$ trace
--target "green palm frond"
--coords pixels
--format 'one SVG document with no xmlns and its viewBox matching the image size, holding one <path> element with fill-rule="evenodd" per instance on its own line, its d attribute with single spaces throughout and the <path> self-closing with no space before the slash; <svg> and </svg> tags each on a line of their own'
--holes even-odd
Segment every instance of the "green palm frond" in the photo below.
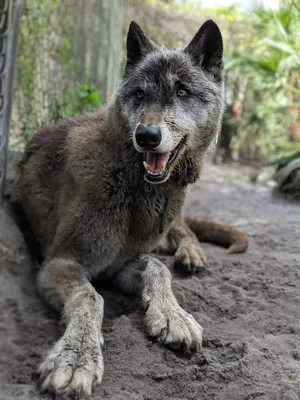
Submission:
<svg viewBox="0 0 300 400">
<path fill-rule="evenodd" d="M 293 54 L 287 57 L 281 61 L 280 62 L 278 66 L 278 70 L 279 72 L 283 72 L 300 71 L 300 49 L 298 54 Z"/>
<path fill-rule="evenodd" d="M 292 173 L 298 170 L 300 170 L 300 158 L 297 158 L 292 160 L 283 167 L 279 169 L 278 170 L 275 175 L 275 180 L 280 184 L 278 185 L 283 185 L 284 182 L 289 178 Z"/>
<path fill-rule="evenodd" d="M 294 55 L 296 54 L 296 50 L 295 47 L 293 47 L 291 43 L 285 42 L 279 42 L 270 38 L 265 38 L 264 41 L 264 43 L 272 49 L 274 49 L 278 50 L 283 53 L 288 53 L 286 54 Z"/>
<path fill-rule="evenodd" d="M 277 181 L 278 186 L 278 190 L 292 197 L 297 200 L 300 200 L 300 151 L 284 159 L 279 160 L 278 168 L 274 176 L 275 181 Z"/>
<path fill-rule="evenodd" d="M 286 165 L 292 161 L 299 159 L 300 159 L 300 151 L 298 151 L 288 156 L 277 159 L 274 160 L 269 163 L 269 165 Z"/>
</svg>

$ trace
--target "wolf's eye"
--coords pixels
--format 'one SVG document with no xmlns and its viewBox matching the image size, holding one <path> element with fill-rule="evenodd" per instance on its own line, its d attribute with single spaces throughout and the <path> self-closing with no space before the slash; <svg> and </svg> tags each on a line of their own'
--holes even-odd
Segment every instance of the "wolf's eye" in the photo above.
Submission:
<svg viewBox="0 0 300 400">
<path fill-rule="evenodd" d="M 186 94 L 188 94 L 186 90 L 182 89 L 178 89 L 177 92 L 178 97 L 184 97 L 188 95 Z"/>
<path fill-rule="evenodd" d="M 139 99 L 142 99 L 144 96 L 144 91 L 140 90 L 139 89 L 136 93 L 136 97 Z"/>
</svg>

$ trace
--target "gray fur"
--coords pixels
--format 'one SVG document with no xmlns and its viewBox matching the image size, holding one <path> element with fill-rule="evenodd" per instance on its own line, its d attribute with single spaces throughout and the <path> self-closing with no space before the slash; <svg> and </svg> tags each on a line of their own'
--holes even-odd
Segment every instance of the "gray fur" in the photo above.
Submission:
<svg viewBox="0 0 300 400">
<path fill-rule="evenodd" d="M 50 305 L 63 313 L 66 328 L 65 333 L 49 353 L 40 369 L 42 388 L 57 394 L 83 393 L 89 395 L 95 382 L 101 382 L 103 371 L 101 322 L 103 315 L 103 300 L 89 282 L 92 277 L 110 277 L 124 290 L 139 294 L 146 309 L 145 324 L 147 332 L 163 343 L 176 348 L 182 345 L 188 350 L 195 350 L 201 345 L 202 329 L 196 321 L 179 306 L 171 290 L 171 275 L 162 263 L 148 254 L 157 248 L 175 253 L 175 261 L 188 271 L 205 266 L 205 257 L 198 244 L 197 238 L 184 221 L 181 212 L 188 185 L 198 179 L 205 154 L 216 138 L 220 127 L 224 105 L 224 86 L 222 78 L 222 40 L 218 29 L 212 21 L 208 21 L 197 34 L 190 47 L 183 52 L 162 48 L 147 39 L 137 24 L 131 23 L 127 44 L 128 59 L 124 76 L 111 103 L 98 112 L 74 118 L 56 125 L 43 127 L 27 146 L 21 165 L 21 175 L 18 185 L 21 204 L 41 249 L 44 260 L 38 279 L 39 291 Z M 183 140 L 179 153 L 163 183 L 154 185 L 144 179 L 145 172 L 142 162 L 142 153 L 134 139 L 135 129 L 140 122 L 160 125 L 162 133 L 162 142 L 155 152 L 170 151 Z M 183 86 L 188 92 L 187 98 L 178 98 L 176 89 Z M 145 96 L 141 102 L 136 97 L 136 90 L 144 90 Z M 166 219 L 163 235 L 158 234 L 164 214 Z"/>
</svg>

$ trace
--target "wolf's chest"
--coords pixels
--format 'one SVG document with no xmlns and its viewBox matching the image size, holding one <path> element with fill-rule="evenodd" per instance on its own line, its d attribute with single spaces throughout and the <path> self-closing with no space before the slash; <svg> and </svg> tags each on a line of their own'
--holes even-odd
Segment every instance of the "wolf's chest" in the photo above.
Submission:
<svg viewBox="0 0 300 400">
<path fill-rule="evenodd" d="M 129 235 L 138 240 L 146 240 L 157 236 L 163 224 L 168 212 L 168 199 L 163 196 L 149 196 L 142 199 L 140 198 L 135 200 L 132 205 L 130 221 L 129 222 Z"/>
<path fill-rule="evenodd" d="M 128 236 L 130 241 L 137 244 L 137 246 L 145 251 L 150 251 L 155 247 L 161 239 L 164 233 L 167 232 L 173 221 L 180 212 L 184 201 L 184 193 L 177 192 L 175 194 L 168 191 L 157 192 L 157 191 L 148 192 L 134 199 L 132 206 L 128 229 Z"/>
<path fill-rule="evenodd" d="M 119 171 L 114 175 L 114 179 L 110 178 L 108 182 L 102 183 L 101 191 L 102 195 L 105 193 L 106 202 L 102 202 L 102 213 L 104 213 L 114 243 L 118 242 L 116 250 L 119 255 L 123 254 L 130 257 L 143 252 L 147 252 L 154 249 L 163 236 L 160 232 L 162 229 L 166 232 L 174 219 L 180 212 L 185 196 L 185 189 L 177 186 L 171 183 L 159 185 L 152 185 L 145 182 L 142 176 L 140 180 L 129 179 L 128 175 Z"/>
</svg>

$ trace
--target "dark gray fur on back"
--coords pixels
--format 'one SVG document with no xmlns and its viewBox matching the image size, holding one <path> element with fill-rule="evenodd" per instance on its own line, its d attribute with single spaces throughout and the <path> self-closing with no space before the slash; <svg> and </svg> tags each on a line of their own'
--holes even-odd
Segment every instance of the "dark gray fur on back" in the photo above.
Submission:
<svg viewBox="0 0 300 400">
<path fill-rule="evenodd" d="M 211 21 L 207 21 L 184 51 L 168 50 L 151 42 L 136 23 L 131 23 L 127 40 L 127 61 L 124 76 L 109 104 L 100 111 L 71 119 L 52 126 L 45 126 L 28 143 L 21 165 L 21 175 L 18 185 L 20 201 L 36 239 L 40 244 L 44 259 L 38 278 L 39 291 L 50 305 L 63 313 L 67 330 L 50 352 L 40 368 L 42 389 L 65 394 L 81 392 L 90 395 L 93 383 L 101 381 L 103 370 L 101 325 L 103 312 L 103 300 L 88 281 L 93 277 L 104 275 L 113 279 L 122 290 L 141 295 L 146 310 L 145 323 L 148 333 L 172 348 L 182 344 L 188 350 L 196 350 L 201 343 L 202 329 L 196 321 L 179 306 L 171 290 L 171 276 L 167 268 L 150 253 L 157 248 L 175 253 L 175 260 L 189 269 L 191 265 L 202 268 L 205 258 L 195 235 L 184 222 L 181 212 L 188 186 L 198 180 L 205 155 L 219 133 L 224 106 L 224 92 L 222 54 L 222 39 L 218 27 Z M 178 156 L 169 167 L 168 174 L 162 183 L 152 184 L 145 179 L 144 156 L 136 140 L 136 129 L 139 124 L 158 126 L 161 132 L 161 141 L 155 151 L 162 154 L 178 149 Z M 166 217 L 163 234 L 159 232 L 163 217 Z"/>
</svg>

